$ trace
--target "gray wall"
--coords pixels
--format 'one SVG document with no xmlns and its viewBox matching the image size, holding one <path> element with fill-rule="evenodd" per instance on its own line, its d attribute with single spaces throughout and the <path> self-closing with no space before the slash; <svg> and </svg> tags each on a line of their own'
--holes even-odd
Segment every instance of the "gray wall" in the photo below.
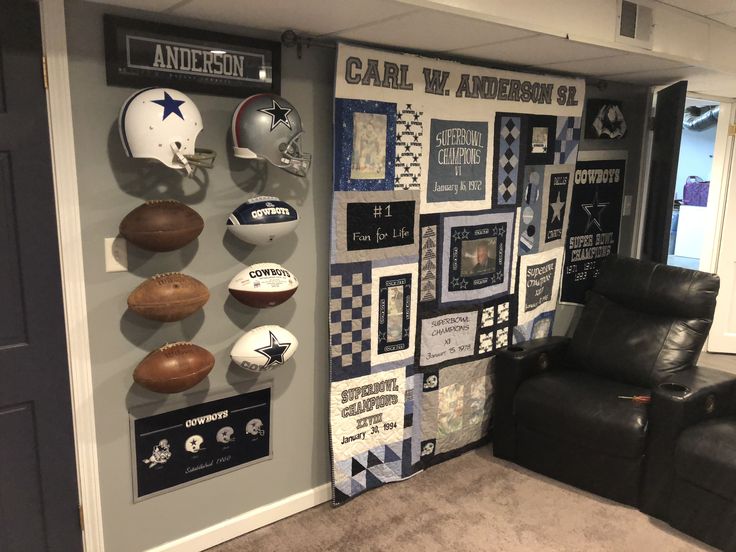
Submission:
<svg viewBox="0 0 736 552">
<path fill-rule="evenodd" d="M 133 552 L 172 540 L 263 505 L 329 482 L 327 427 L 328 391 L 327 316 L 328 224 L 331 200 L 333 51 L 312 48 L 298 61 L 293 50 L 283 51 L 283 95 L 298 107 L 306 128 L 305 149 L 315 155 L 310 176 L 302 180 L 276 168 L 259 174 L 249 162 L 233 158 L 227 136 L 232 112 L 240 99 L 191 94 L 203 117 L 204 128 L 197 145 L 217 150 L 216 166 L 202 183 L 183 178 L 172 170 L 125 157 L 118 137 L 116 120 L 121 104 L 135 90 L 105 85 L 102 12 L 139 15 L 135 13 L 72 0 L 66 3 L 72 96 L 89 321 L 105 541 L 108 552 Z M 247 391 L 256 382 L 273 381 L 273 459 L 135 504 L 132 495 L 128 408 L 140 405 L 153 414 L 183 403 L 196 403 L 221 394 Z M 130 248 L 129 272 L 105 273 L 103 237 L 116 235 L 119 221 L 144 199 L 173 198 L 189 204 L 205 218 L 205 229 L 197 241 L 177 252 L 150 254 Z M 132 370 L 148 352 L 168 341 L 189 339 L 213 352 L 217 361 L 209 379 L 181 397 L 164 397 L 132 385 Z M 126 312 L 126 295 L 145 278 L 158 272 L 181 270 L 205 282 L 212 294 L 203 312 L 176 324 L 149 323 Z M 302 219 L 297 232 L 268 247 L 250 248 L 224 231 L 228 212 L 256 193 L 275 194 L 296 206 Z M 279 262 L 295 272 L 301 284 L 293 300 L 275 308 L 257 312 L 230 300 L 226 284 L 245 264 L 268 261 Z M 229 349 L 245 329 L 269 323 L 281 324 L 297 336 L 301 344 L 292 361 L 272 372 L 255 377 L 229 364 Z M 254 36 L 246 30 L 216 27 L 222 31 Z M 212 27 L 189 20 L 188 26 Z"/>
<path fill-rule="evenodd" d="M 609 82 L 591 81 L 586 84 L 586 98 L 601 98 L 621 101 L 627 124 L 627 134 L 622 140 L 607 140 L 581 139 L 580 151 L 611 150 L 624 150 L 628 152 L 624 192 L 624 196 L 631 195 L 631 210 L 629 216 L 622 216 L 619 240 L 618 253 L 623 256 L 633 256 L 635 245 L 635 216 L 638 208 L 637 204 L 640 178 L 639 170 L 642 159 L 644 125 L 649 111 L 648 88 L 641 86 Z M 582 307 L 573 305 L 559 305 L 556 315 L 553 333 L 557 335 L 572 335 Z M 586 121 L 584 116 L 581 127 L 585 129 Z"/>
</svg>

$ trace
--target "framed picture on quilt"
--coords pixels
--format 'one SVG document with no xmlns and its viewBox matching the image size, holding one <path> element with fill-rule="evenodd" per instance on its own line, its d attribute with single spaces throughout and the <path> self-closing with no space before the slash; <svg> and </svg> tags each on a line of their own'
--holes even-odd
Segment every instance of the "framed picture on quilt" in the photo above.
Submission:
<svg viewBox="0 0 736 552">
<path fill-rule="evenodd" d="M 335 115 L 336 135 L 340 138 L 335 140 L 335 180 L 341 191 L 393 190 L 395 177 L 396 137 L 396 104 L 376 101 L 354 100 L 343 100 L 337 99 L 335 105 Z"/>
</svg>

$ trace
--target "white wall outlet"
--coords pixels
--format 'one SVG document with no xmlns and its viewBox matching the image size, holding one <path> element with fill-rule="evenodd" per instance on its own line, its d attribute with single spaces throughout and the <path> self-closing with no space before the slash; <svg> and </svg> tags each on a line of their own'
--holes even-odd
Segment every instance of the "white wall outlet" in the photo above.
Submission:
<svg viewBox="0 0 736 552">
<path fill-rule="evenodd" d="M 631 214 L 632 200 L 632 196 L 630 195 L 626 195 L 625 194 L 623 203 L 622 216 L 628 216 Z"/>
<path fill-rule="evenodd" d="M 104 239 L 105 255 L 105 260 L 106 272 L 119 272 L 128 270 L 127 247 L 127 241 L 122 237 L 118 236 L 113 238 L 109 237 Z"/>
</svg>

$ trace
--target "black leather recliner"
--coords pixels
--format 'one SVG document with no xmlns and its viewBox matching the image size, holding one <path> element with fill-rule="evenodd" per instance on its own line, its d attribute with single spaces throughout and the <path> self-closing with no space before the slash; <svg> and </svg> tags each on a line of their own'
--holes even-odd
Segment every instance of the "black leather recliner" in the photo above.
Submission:
<svg viewBox="0 0 736 552">
<path fill-rule="evenodd" d="M 736 377 L 732 374 L 700 367 L 695 370 L 677 374 L 654 390 L 649 419 L 650 437 L 640 510 L 668 522 L 674 527 L 709 544 L 730 552 L 736 552 Z"/>
<path fill-rule="evenodd" d="M 639 505 L 641 486 L 651 431 L 649 406 L 623 397 L 648 396 L 663 382 L 679 373 L 693 370 L 712 323 L 719 281 L 715 275 L 626 258 L 611 257 L 603 263 L 599 277 L 589 295 L 572 339 L 557 337 L 534 340 L 500 351 L 494 361 L 495 409 L 493 427 L 493 447 L 495 456 L 509 460 L 564 482 L 629 505 Z"/>
</svg>

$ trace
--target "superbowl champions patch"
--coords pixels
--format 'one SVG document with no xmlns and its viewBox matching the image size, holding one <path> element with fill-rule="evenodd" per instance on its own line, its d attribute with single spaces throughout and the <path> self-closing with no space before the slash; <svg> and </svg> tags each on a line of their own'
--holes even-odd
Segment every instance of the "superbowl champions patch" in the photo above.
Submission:
<svg viewBox="0 0 736 552">
<path fill-rule="evenodd" d="M 405 429 L 407 392 L 413 385 L 413 379 L 408 369 L 400 367 L 392 370 L 332 383 L 330 410 L 331 414 L 331 436 L 334 453 L 333 475 L 336 491 L 343 500 L 384 483 L 398 480 L 408 475 L 409 466 L 403 461 L 406 451 L 411 458 L 409 440 L 404 438 Z"/>
<path fill-rule="evenodd" d="M 474 354 L 478 321 L 478 311 L 464 311 L 445 314 L 430 318 L 426 318 L 421 321 L 421 346 L 419 352 L 419 366 L 423 368 L 440 364 L 444 365 L 453 360 L 468 357 Z"/>
<path fill-rule="evenodd" d="M 482 201 L 486 196 L 486 163 L 488 147 L 488 122 L 432 119 L 430 127 L 430 143 L 426 200 L 428 203 L 466 201 Z"/>
</svg>

